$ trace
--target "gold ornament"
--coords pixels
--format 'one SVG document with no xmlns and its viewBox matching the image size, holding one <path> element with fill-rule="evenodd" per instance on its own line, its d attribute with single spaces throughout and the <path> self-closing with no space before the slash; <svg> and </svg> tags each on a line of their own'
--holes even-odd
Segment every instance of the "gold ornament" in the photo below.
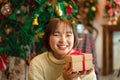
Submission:
<svg viewBox="0 0 120 80">
<path fill-rule="evenodd" d="M 92 6 L 91 9 L 92 11 L 96 11 L 96 7 L 94 6 Z"/>
<path fill-rule="evenodd" d="M 38 20 L 38 18 L 35 18 L 33 21 L 32 25 L 39 25 Z"/>
<path fill-rule="evenodd" d="M 73 18 L 72 23 L 73 24 L 77 23 L 76 22 Z"/>
<path fill-rule="evenodd" d="M 57 6 L 56 7 L 56 13 L 58 16 L 62 16 L 63 13 L 59 5 Z"/>
<path fill-rule="evenodd" d="M 108 21 L 108 25 L 112 25 L 112 22 L 110 21 Z"/>
<path fill-rule="evenodd" d="M 39 25 L 38 20 L 39 15 L 36 14 L 34 19 L 32 25 Z"/>
</svg>

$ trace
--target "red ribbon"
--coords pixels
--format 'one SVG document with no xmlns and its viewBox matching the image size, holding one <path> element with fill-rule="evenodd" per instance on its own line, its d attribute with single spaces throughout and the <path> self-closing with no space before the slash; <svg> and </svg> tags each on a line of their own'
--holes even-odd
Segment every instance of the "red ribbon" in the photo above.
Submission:
<svg viewBox="0 0 120 80">
<path fill-rule="evenodd" d="M 82 68 L 83 66 L 83 71 L 85 71 L 85 56 L 82 52 L 80 55 L 82 55 L 83 59 L 82 61 L 83 65 Z"/>
<path fill-rule="evenodd" d="M 79 52 L 80 51 L 74 51 L 76 50 L 72 51 L 68 54 L 71 55 L 82 55 L 83 59 L 82 60 L 83 65 L 82 68 L 84 72 L 85 70 L 85 55 L 84 54 Z"/>
</svg>

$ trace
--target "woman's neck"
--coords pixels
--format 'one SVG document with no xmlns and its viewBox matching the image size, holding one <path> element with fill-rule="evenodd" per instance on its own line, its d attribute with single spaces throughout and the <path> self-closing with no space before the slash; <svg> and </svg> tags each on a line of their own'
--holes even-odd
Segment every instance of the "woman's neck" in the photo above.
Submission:
<svg viewBox="0 0 120 80">
<path fill-rule="evenodd" d="M 67 55 L 57 55 L 53 52 L 52 51 L 53 56 L 57 59 L 59 60 L 64 59 L 64 57 Z"/>
</svg>

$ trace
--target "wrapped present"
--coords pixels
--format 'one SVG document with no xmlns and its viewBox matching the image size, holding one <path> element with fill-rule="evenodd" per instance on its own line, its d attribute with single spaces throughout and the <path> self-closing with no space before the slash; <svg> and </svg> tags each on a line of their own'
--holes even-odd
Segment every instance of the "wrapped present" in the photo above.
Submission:
<svg viewBox="0 0 120 80">
<path fill-rule="evenodd" d="M 74 51 L 76 52 L 73 52 L 65 57 L 65 59 L 66 63 L 70 63 L 70 61 L 73 67 L 73 70 L 76 71 L 82 71 L 89 70 L 93 68 L 93 64 L 92 60 L 93 62 L 92 55 L 93 54 L 87 53 L 79 53 L 78 51 Z"/>
</svg>

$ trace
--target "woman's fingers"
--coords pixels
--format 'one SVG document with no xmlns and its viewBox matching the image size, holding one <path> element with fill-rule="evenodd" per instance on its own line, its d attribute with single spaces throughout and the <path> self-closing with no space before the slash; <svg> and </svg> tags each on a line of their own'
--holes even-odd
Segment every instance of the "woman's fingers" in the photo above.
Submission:
<svg viewBox="0 0 120 80">
<path fill-rule="evenodd" d="M 92 69 L 83 71 L 79 71 L 79 76 L 82 75 L 86 75 L 92 72 L 93 71 L 93 67 Z"/>
<path fill-rule="evenodd" d="M 92 72 L 93 71 L 93 67 L 92 69 L 86 71 L 86 74 L 88 74 Z"/>
<path fill-rule="evenodd" d="M 78 72 L 73 72 L 73 69 L 71 63 L 67 64 L 66 64 L 63 69 L 63 76 L 65 80 L 67 79 L 68 80 L 72 80 L 77 77 L 78 77 Z"/>
</svg>

